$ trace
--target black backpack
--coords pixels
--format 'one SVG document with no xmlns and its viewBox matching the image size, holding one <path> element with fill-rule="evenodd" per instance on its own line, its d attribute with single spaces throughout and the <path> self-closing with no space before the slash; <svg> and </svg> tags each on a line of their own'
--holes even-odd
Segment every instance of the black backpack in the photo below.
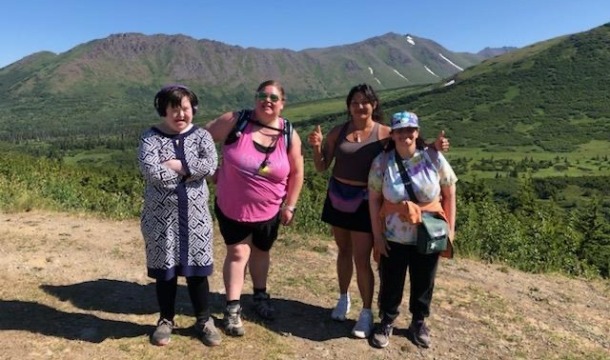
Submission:
<svg viewBox="0 0 610 360">
<path fill-rule="evenodd" d="M 255 120 L 251 120 L 251 116 L 254 110 L 249 109 L 245 109 L 238 112 L 238 118 L 234 127 L 229 134 L 226 139 L 224 143 L 225 145 L 229 145 L 237 141 L 248 122 L 259 123 L 259 122 Z M 293 132 L 293 126 L 287 119 L 283 118 L 284 122 L 284 126 L 282 131 L 287 151 L 290 151 L 292 134 Z"/>
</svg>

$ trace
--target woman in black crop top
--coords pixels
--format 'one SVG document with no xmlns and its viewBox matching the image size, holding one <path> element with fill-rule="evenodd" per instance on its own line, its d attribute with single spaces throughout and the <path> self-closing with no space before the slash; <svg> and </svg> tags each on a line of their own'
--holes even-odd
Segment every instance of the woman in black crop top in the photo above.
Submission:
<svg viewBox="0 0 610 360">
<path fill-rule="evenodd" d="M 373 88 L 367 84 L 361 84 L 351 88 L 346 100 L 348 115 L 348 121 L 331 129 L 325 141 L 319 124 L 308 137 L 308 142 L 313 148 L 314 165 L 317 171 L 326 171 L 335 160 L 322 213 L 322 220 L 332 226 L 332 231 L 339 250 L 336 263 L 340 294 L 338 302 L 331 314 L 332 319 L 344 321 L 350 309 L 349 286 L 355 264 L 358 287 L 362 298 L 363 307 L 352 332 L 355 337 L 368 338 L 373 328 L 373 315 L 371 310 L 374 288 L 374 276 L 370 261 L 373 241 L 367 194 L 368 173 L 373 159 L 382 151 L 390 136 L 390 128 L 382 124 L 383 116 L 379 100 Z M 448 141 L 442 132 L 433 146 L 447 150 Z"/>
</svg>

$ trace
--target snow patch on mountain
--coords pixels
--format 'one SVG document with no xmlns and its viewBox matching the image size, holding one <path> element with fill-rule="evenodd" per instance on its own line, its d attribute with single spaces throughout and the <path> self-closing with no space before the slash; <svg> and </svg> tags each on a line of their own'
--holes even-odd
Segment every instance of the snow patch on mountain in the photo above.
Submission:
<svg viewBox="0 0 610 360">
<path fill-rule="evenodd" d="M 439 52 L 439 56 L 446 61 L 451 65 L 458 69 L 458 70 L 463 71 L 464 69 L 457 65 L 440 53 Z"/>
<path fill-rule="evenodd" d="M 396 69 L 392 69 L 395 73 L 404 79 L 408 81 L 410 81 L 407 78 L 398 71 Z"/>
<path fill-rule="evenodd" d="M 426 66 L 424 64 L 425 69 L 431 74 L 437 77 L 440 77 L 436 74 L 430 69 Z"/>
</svg>

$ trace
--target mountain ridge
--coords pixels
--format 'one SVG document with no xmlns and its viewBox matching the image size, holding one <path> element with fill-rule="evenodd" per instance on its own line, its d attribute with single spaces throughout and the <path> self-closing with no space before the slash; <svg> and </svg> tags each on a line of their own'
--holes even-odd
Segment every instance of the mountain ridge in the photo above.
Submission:
<svg viewBox="0 0 610 360">
<path fill-rule="evenodd" d="M 421 65 L 427 66 L 443 77 L 453 74 L 458 70 L 448 66 L 437 59 L 430 64 L 423 61 L 433 59 L 433 52 L 444 54 L 462 67 L 467 67 L 481 61 L 482 57 L 476 54 L 454 53 L 430 40 L 419 38 L 417 47 L 402 40 L 406 37 L 395 33 L 389 33 L 355 43 L 324 48 L 306 49 L 302 50 L 245 48 L 205 39 L 197 40 L 185 35 L 144 35 L 140 33 L 121 33 L 83 43 L 59 55 L 51 56 L 50 51 L 33 54 L 43 68 L 30 69 L 32 56 L 27 57 L 0 70 L 0 78 L 13 71 L 33 72 L 44 70 L 36 75 L 36 82 L 46 84 L 50 90 L 63 91 L 61 84 L 76 85 L 83 80 L 98 81 L 101 76 L 111 79 L 133 80 L 140 75 L 147 75 L 148 83 L 140 79 L 135 83 L 148 85 L 171 80 L 201 81 L 216 86 L 236 87 L 255 80 L 248 77 L 269 78 L 279 78 L 290 84 L 293 78 L 310 79 L 316 71 L 322 75 L 317 81 L 336 81 L 346 75 L 352 76 L 356 82 L 362 81 L 376 82 L 380 89 L 422 83 L 430 83 L 436 81 Z M 367 74 L 368 68 L 377 68 L 380 78 Z M 339 93 L 335 86 L 327 85 L 334 96 Z M 297 94 L 304 86 L 295 85 L 291 87 Z M 409 73 L 409 80 L 393 71 Z M 54 77 L 61 78 L 58 85 L 52 81 Z M 17 87 L 24 86 L 18 83 L 12 85 Z M 255 76 L 247 76 L 250 71 Z M 30 82 L 34 79 L 21 79 Z"/>
<path fill-rule="evenodd" d="M 125 126 L 123 119 L 134 119 L 138 128 L 154 115 L 150 102 L 158 88 L 167 83 L 183 83 L 190 87 L 204 100 L 206 113 L 219 113 L 232 109 L 251 105 L 252 92 L 259 83 L 270 78 L 280 80 L 286 89 L 289 102 L 299 102 L 345 95 L 354 84 L 368 82 L 380 90 L 412 85 L 433 83 L 480 62 L 482 58 L 475 54 L 453 53 L 431 40 L 391 33 L 371 38 L 361 42 L 325 48 L 300 50 L 244 48 L 206 39 L 198 40 L 185 35 L 146 35 L 139 33 L 122 33 L 86 42 L 58 55 L 47 52 L 35 53 L 0 70 L 0 91 L 4 94 L 0 101 L 0 135 L 16 130 L 6 125 L 17 123 L 21 136 L 38 138 L 60 133 L 63 126 L 61 119 L 69 119 L 71 129 L 79 133 L 92 128 L 117 128 Z M 21 115 L 25 109 L 29 115 L 26 119 Z"/>
</svg>

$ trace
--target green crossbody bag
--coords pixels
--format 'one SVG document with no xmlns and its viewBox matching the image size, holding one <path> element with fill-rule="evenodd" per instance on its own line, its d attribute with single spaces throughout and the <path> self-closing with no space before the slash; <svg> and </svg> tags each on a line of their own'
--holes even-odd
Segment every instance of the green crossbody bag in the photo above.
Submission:
<svg viewBox="0 0 610 360">
<path fill-rule="evenodd" d="M 431 254 L 440 252 L 447 249 L 449 238 L 449 228 L 448 224 L 443 218 L 432 213 L 422 212 L 422 223 L 419 224 L 417 230 L 417 239 L 416 246 L 419 253 L 424 254 Z M 417 198 L 412 187 L 412 182 L 397 152 L 395 158 L 403 182 L 411 200 L 416 202 Z"/>
<path fill-rule="evenodd" d="M 432 213 L 423 212 L 422 215 L 422 223 L 418 225 L 417 234 L 417 248 L 419 253 L 424 254 L 430 254 L 443 251 L 447 249 L 447 244 L 449 240 L 449 231 L 448 224 L 444 219 L 439 217 Z"/>
</svg>

